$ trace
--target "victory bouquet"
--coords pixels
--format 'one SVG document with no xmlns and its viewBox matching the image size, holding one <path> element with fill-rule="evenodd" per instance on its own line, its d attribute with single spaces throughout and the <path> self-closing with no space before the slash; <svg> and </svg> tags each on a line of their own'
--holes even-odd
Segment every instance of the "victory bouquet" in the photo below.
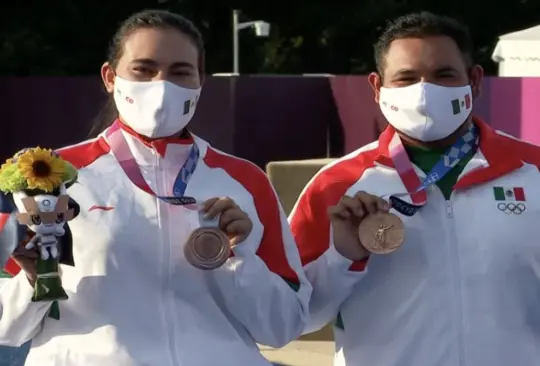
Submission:
<svg viewBox="0 0 540 366">
<path fill-rule="evenodd" d="M 22 150 L 0 167 L 0 190 L 4 197 L 11 197 L 16 217 L 19 224 L 25 228 L 23 237 L 19 238 L 22 243 L 26 241 L 25 248 L 29 250 L 36 250 L 39 254 L 37 261 L 37 274 L 32 301 L 47 301 L 66 300 L 68 296 L 63 288 L 59 271 L 59 263 L 62 257 L 71 256 L 71 234 L 66 223 L 78 215 L 80 209 L 76 202 L 69 197 L 66 189 L 77 180 L 77 171 L 75 167 L 51 150 L 44 149 L 37 147 Z M 66 261 L 72 265 L 72 257 Z"/>
</svg>

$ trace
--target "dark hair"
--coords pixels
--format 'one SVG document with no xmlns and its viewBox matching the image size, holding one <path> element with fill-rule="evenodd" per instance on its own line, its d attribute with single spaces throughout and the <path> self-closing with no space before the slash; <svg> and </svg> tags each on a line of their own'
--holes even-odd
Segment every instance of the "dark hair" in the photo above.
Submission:
<svg viewBox="0 0 540 366">
<path fill-rule="evenodd" d="M 397 39 L 410 38 L 421 38 L 433 36 L 446 36 L 452 39 L 456 44 L 462 53 L 467 66 L 471 66 L 473 62 L 473 43 L 468 28 L 454 19 L 448 17 L 436 15 L 429 12 L 420 12 L 402 16 L 389 23 L 377 42 L 374 47 L 376 65 L 378 72 L 382 75 L 386 55 L 392 42 Z"/>
<path fill-rule="evenodd" d="M 204 78 L 205 53 L 203 39 L 201 34 L 195 25 L 188 19 L 180 15 L 162 10 L 146 10 L 132 15 L 122 23 L 113 37 L 109 46 L 107 60 L 112 67 L 116 68 L 117 64 L 123 53 L 125 40 L 135 31 L 143 28 L 174 29 L 190 37 L 197 49 L 199 54 L 198 66 L 200 78 Z M 110 95 L 104 107 L 96 118 L 90 132 L 90 137 L 95 137 L 105 129 L 119 116 L 113 99 Z"/>
</svg>

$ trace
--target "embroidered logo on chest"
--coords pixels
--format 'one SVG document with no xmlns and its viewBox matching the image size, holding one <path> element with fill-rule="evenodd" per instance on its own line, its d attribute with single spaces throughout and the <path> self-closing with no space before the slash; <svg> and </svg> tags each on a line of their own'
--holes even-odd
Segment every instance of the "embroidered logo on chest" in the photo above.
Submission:
<svg viewBox="0 0 540 366">
<path fill-rule="evenodd" d="M 520 215 L 525 212 L 527 208 L 526 203 L 525 192 L 522 187 L 493 187 L 494 197 L 496 202 L 496 206 L 498 210 L 506 214 L 511 215 Z"/>
</svg>

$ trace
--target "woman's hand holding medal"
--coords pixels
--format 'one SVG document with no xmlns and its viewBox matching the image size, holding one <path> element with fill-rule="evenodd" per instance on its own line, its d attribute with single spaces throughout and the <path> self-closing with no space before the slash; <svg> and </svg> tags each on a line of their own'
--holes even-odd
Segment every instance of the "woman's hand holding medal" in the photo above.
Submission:
<svg viewBox="0 0 540 366">
<path fill-rule="evenodd" d="M 328 213 L 333 231 L 334 246 L 339 253 L 350 260 L 355 261 L 365 259 L 370 253 L 381 254 L 389 253 L 399 248 L 404 239 L 403 225 L 397 216 L 389 213 L 390 205 L 382 198 L 360 191 L 352 197 L 348 196 L 342 197 L 338 204 L 329 208 Z"/>
<path fill-rule="evenodd" d="M 231 248 L 243 241 L 248 237 L 252 230 L 253 226 L 252 222 L 246 213 L 241 210 L 231 198 L 224 197 L 222 198 L 213 198 L 208 200 L 203 203 L 200 212 L 203 226 L 193 231 L 188 239 L 184 248 L 185 259 L 195 267 L 204 270 L 209 270 L 217 268 L 224 264 L 231 254 Z"/>
<path fill-rule="evenodd" d="M 205 217 L 211 220 L 215 218 L 219 215 L 219 228 L 225 232 L 230 238 L 230 245 L 233 247 L 247 238 L 252 231 L 253 225 L 248 215 L 240 209 L 232 199 L 227 197 L 221 198 L 213 198 L 208 200 L 203 203 L 202 211 L 205 215 Z"/>
</svg>

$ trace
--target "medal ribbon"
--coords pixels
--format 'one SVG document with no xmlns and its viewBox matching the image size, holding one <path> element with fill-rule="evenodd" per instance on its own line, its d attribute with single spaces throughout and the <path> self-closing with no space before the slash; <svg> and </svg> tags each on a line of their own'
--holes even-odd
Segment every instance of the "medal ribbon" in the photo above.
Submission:
<svg viewBox="0 0 540 366">
<path fill-rule="evenodd" d="M 472 123 L 469 130 L 452 145 L 445 153 L 426 176 L 422 182 L 418 177 L 398 134 L 395 134 L 389 145 L 390 156 L 395 167 L 408 193 L 391 195 L 389 199 L 391 206 L 399 212 L 407 216 L 413 216 L 420 208 L 426 204 L 427 198 L 426 188 L 440 180 L 458 164 L 463 157 L 467 155 L 470 151 L 478 147 L 478 131 Z M 410 195 L 412 204 L 398 197 L 406 195 Z"/>
<path fill-rule="evenodd" d="M 196 204 L 196 200 L 192 197 L 184 196 L 188 182 L 195 170 L 199 159 L 200 153 L 198 146 L 194 142 L 188 157 L 179 172 L 173 186 L 173 196 L 158 196 L 149 186 L 146 182 L 123 134 L 120 128 L 119 122 L 115 121 L 111 127 L 106 131 L 106 136 L 113 154 L 119 163 L 124 172 L 133 184 L 147 193 L 171 205 L 191 205 Z"/>
</svg>

